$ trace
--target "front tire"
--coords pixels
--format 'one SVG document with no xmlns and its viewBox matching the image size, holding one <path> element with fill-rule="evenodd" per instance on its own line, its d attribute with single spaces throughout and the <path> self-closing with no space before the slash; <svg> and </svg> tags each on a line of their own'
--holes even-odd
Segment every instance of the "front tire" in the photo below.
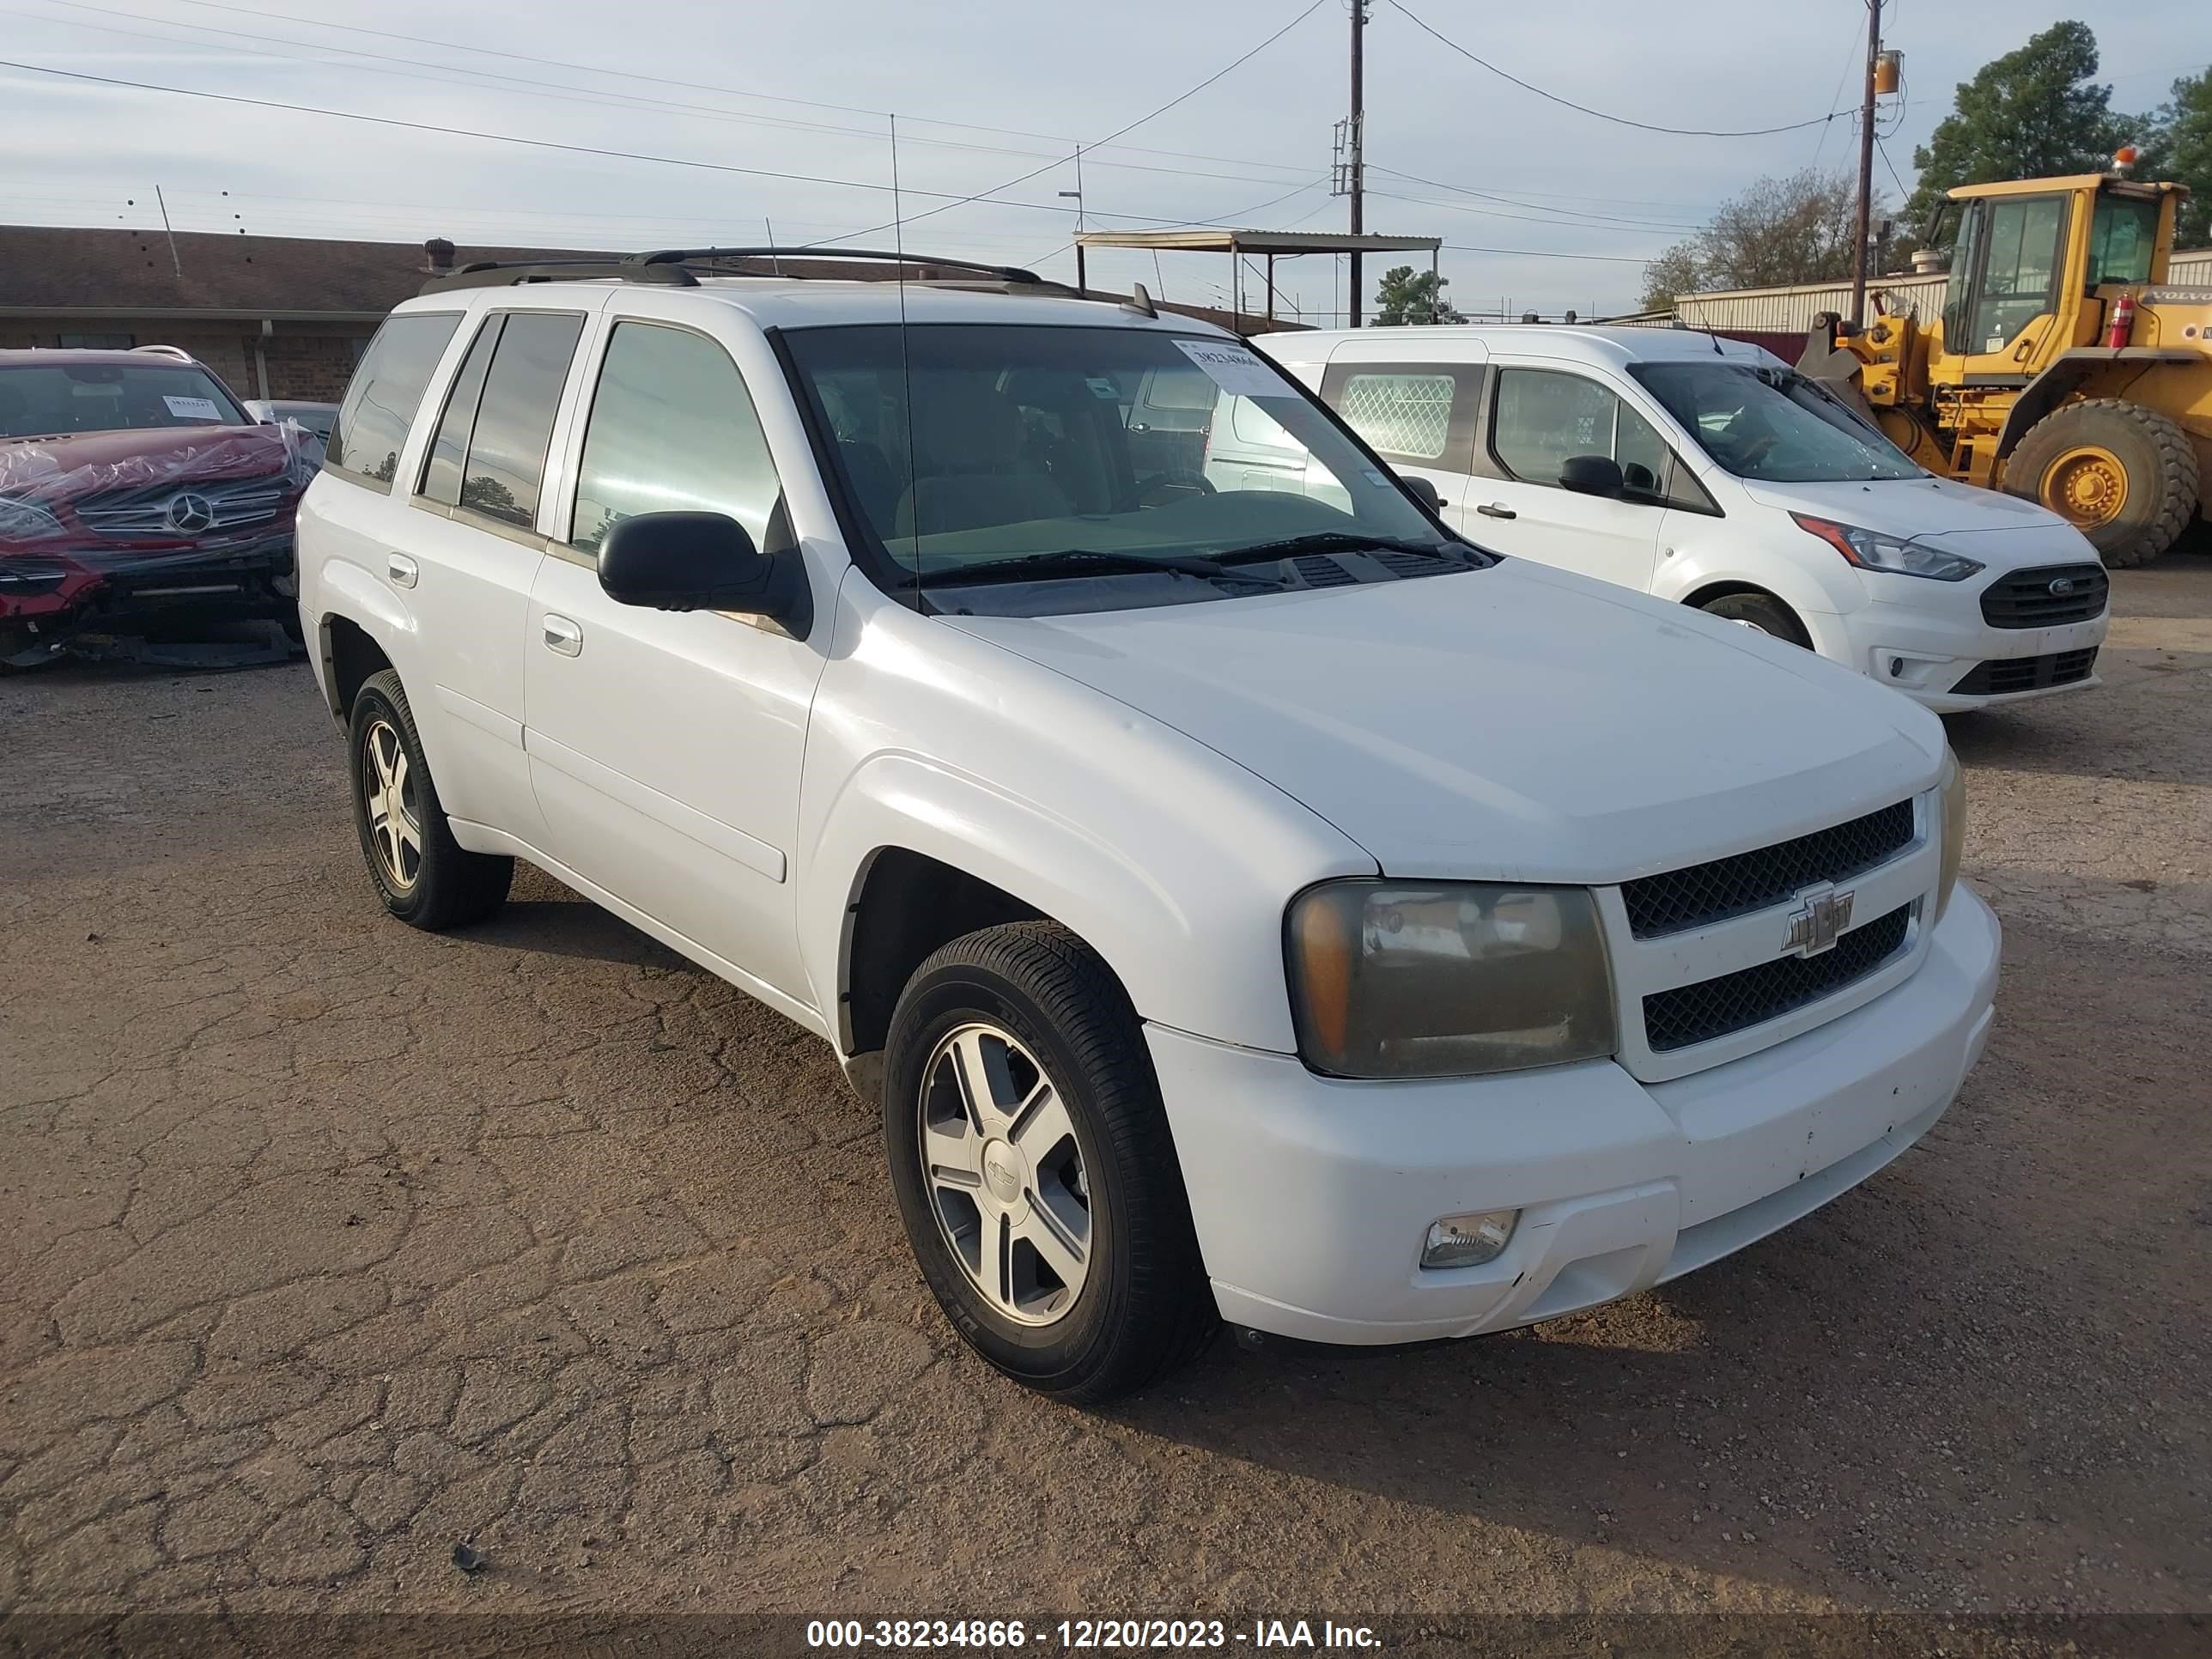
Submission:
<svg viewBox="0 0 2212 1659">
<path fill-rule="evenodd" d="M 2021 441 L 2007 463 L 2003 485 L 2008 492 L 2035 500 L 2072 523 L 2092 542 L 2108 567 L 2129 568 L 2148 563 L 2167 550 L 2187 526 L 2197 504 L 2201 483 L 2198 459 L 2189 434 L 2171 418 L 2144 405 L 2108 398 L 2086 400 L 2061 407 L 2036 423 Z"/>
<path fill-rule="evenodd" d="M 512 858 L 471 853 L 453 841 L 398 673 L 387 669 L 369 676 L 356 696 L 350 720 L 349 747 L 352 804 L 364 857 L 384 906 L 396 918 L 427 931 L 439 931 L 485 919 L 504 904 L 514 869 Z"/>
<path fill-rule="evenodd" d="M 1809 634 L 1789 607 L 1769 594 L 1753 592 L 1726 594 L 1705 602 L 1699 608 L 1706 613 L 1722 619 L 1736 622 L 1802 648 L 1811 648 Z"/>
<path fill-rule="evenodd" d="M 921 964 L 901 996 L 886 1045 L 883 1114 L 893 1187 L 914 1252 L 933 1294 L 961 1336 L 992 1364 L 1036 1390 L 1074 1401 L 1100 1401 L 1138 1389 L 1194 1353 L 1218 1325 L 1165 1115 L 1138 1019 L 1121 987 L 1094 951 L 1060 924 L 1038 920 L 987 929 L 953 941 Z"/>
</svg>

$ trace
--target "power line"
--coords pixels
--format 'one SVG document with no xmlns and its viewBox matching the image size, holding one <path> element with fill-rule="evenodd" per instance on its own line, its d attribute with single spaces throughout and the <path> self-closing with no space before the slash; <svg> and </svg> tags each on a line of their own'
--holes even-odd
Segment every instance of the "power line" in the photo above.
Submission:
<svg viewBox="0 0 2212 1659">
<path fill-rule="evenodd" d="M 728 174 L 805 183 L 889 194 L 892 187 L 886 183 L 802 173 L 553 141 L 250 97 L 128 80 L 0 58 L 0 68 L 106 86 L 218 101 L 238 106 L 329 117 L 445 137 L 468 137 L 571 154 L 668 165 Z M 907 189 L 905 194 L 951 198 L 948 205 L 957 206 L 980 200 L 1022 210 L 1065 213 L 1058 204 L 1026 202 L 999 197 L 989 191 L 955 198 L 952 192 Z M 1144 216 L 1092 210 L 1093 216 L 1147 224 L 1162 222 Z"/>
<path fill-rule="evenodd" d="M 1559 216 L 1562 223 L 1583 221 L 1607 227 L 1638 229 L 1690 230 L 1703 228 L 1702 225 L 1652 219 L 1587 213 L 1577 209 L 1551 208 L 1540 202 L 1525 202 L 1370 163 L 1372 170 L 1456 195 Z M 1469 212 L 1484 210 L 1467 208 Z M 1540 220 L 1531 222 L 1549 222 Z"/>
<path fill-rule="evenodd" d="M 1550 250 L 1531 250 L 1447 244 L 1443 244 L 1443 251 L 1504 256 L 1528 257 L 1576 260 L 1588 262 L 1622 263 L 1640 265 L 1649 264 L 1653 256 L 1612 256 L 1577 253 L 1565 253 Z"/>
<path fill-rule="evenodd" d="M 882 133 L 867 129 L 732 110 L 633 94 L 612 92 L 482 70 L 434 64 L 414 58 L 178 21 L 86 3 L 86 0 L 42 0 L 43 4 L 255 43 L 251 48 L 224 47 L 242 56 L 288 63 L 317 63 L 365 72 L 420 80 L 435 85 L 505 83 L 495 88 L 521 95 L 585 102 L 612 108 L 665 109 L 700 118 L 881 141 Z M 11 7 L 0 7 L 8 15 L 113 35 L 175 44 L 191 44 L 176 36 L 45 15 Z M 1200 169 L 1100 160 L 1093 164 L 1112 169 L 1256 183 L 1273 181 L 1264 177 L 1214 173 Z M 955 140 L 908 136 L 904 142 L 960 151 L 1042 158 L 1041 152 Z M 336 63 L 328 57 L 298 55 L 334 53 L 374 64 L 407 66 L 391 70 Z M 1248 165 L 1289 168 L 1280 164 L 1253 161 Z M 271 47 L 296 47 L 299 53 L 274 51 Z"/>
<path fill-rule="evenodd" d="M 1397 0 L 1389 0 L 1393 8 L 1441 44 L 1486 70 L 1547 100 L 1604 121 L 1646 131 L 1678 136 L 1711 137 L 1747 137 L 1805 130 L 1832 121 L 1850 112 L 1838 110 L 1820 118 L 1762 128 L 1742 130 L 1685 129 L 1648 123 L 1608 113 L 1571 100 L 1527 82 L 1482 58 L 1435 29 Z"/>
<path fill-rule="evenodd" d="M 1182 93 L 1085 148 L 1108 144 L 1180 105 L 1214 84 L 1268 47 L 1325 3 L 1326 0 L 1315 0 L 1272 33 L 1220 70 Z M 925 211 L 903 221 L 912 222 L 951 210 L 1024 183 L 1066 162 L 1063 157 L 988 190 Z M 832 242 L 853 240 L 895 228 L 895 222 L 869 227 L 845 236 L 832 239 Z M 1127 218 L 1131 216 L 1104 216 Z"/>
<path fill-rule="evenodd" d="M 313 18 L 299 17 L 211 0 L 175 0 L 179 3 L 252 18 L 263 26 L 274 21 L 335 31 L 562 70 L 728 96 L 882 118 L 893 112 L 701 82 L 595 64 L 586 64 L 464 43 Z M 902 122 L 1071 144 L 1078 141 L 1066 135 L 901 113 Z M 1291 170 L 1285 164 L 1253 159 L 1131 145 L 1115 145 L 1131 153 L 1218 162 L 1228 165 Z M 319 46 L 310 41 L 290 41 L 310 50 L 346 51 L 337 46 Z M 204 27 L 167 19 L 145 19 L 181 28 Z"/>
<path fill-rule="evenodd" d="M 1902 197 L 1909 198 L 1912 192 L 1904 183 L 1898 173 L 1878 135 L 1875 142 L 1877 150 L 1897 186 Z"/>
</svg>

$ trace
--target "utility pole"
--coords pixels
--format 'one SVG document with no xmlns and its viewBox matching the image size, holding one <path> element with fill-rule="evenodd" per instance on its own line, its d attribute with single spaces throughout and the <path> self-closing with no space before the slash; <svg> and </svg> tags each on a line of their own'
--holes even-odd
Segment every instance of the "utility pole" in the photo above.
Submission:
<svg viewBox="0 0 2212 1659">
<path fill-rule="evenodd" d="M 1350 107 L 1348 137 L 1348 191 L 1350 200 L 1349 228 L 1356 238 L 1364 229 L 1364 35 L 1368 0 L 1351 0 Z M 1363 255 L 1356 249 L 1350 253 L 1349 271 L 1350 295 L 1349 326 L 1360 327 L 1363 296 Z"/>
<path fill-rule="evenodd" d="M 1869 15 L 1863 94 L 1860 118 L 1860 145 L 1853 253 L 1852 288 L 1850 316 L 1854 325 L 1863 325 L 1869 243 L 1873 159 L 1875 152 L 1878 60 L 1881 50 L 1880 27 L 1882 0 L 1867 0 Z"/>
<path fill-rule="evenodd" d="M 1085 247 L 1081 239 L 1085 229 L 1084 206 L 1081 167 L 1081 145 L 1077 145 L 1074 150 L 1076 190 L 1058 191 L 1059 198 L 1073 198 L 1076 204 L 1077 239 L 1074 249 L 1079 295 L 1087 295 Z"/>
</svg>

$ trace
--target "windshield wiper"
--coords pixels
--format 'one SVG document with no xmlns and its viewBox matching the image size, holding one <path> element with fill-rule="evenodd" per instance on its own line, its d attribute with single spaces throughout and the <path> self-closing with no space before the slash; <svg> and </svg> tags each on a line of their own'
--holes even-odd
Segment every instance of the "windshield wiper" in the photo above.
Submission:
<svg viewBox="0 0 2212 1659">
<path fill-rule="evenodd" d="M 1289 557 L 1303 554 L 1377 550 L 1420 555 L 1454 563 L 1471 563 L 1480 550 L 1470 546 L 1462 550 L 1449 543 L 1427 543 L 1340 531 L 1314 532 L 1233 549 L 1214 556 L 1222 563 Z"/>
<path fill-rule="evenodd" d="M 1041 580 L 1066 575 L 1170 573 L 1205 580 L 1222 580 L 1280 587 L 1287 585 L 1285 580 L 1235 569 L 1215 559 L 1182 555 L 1150 556 L 1117 550 L 1076 548 L 990 560 L 924 573 L 918 577 L 919 586 L 963 585 L 972 582 Z"/>
</svg>

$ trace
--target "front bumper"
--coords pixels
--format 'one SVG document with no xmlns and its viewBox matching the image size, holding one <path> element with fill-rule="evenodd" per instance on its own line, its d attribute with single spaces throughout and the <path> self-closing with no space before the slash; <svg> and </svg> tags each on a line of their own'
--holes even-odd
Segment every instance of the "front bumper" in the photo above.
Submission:
<svg viewBox="0 0 2212 1659">
<path fill-rule="evenodd" d="M 1671 1082 L 1642 1085 L 1610 1060 L 1469 1081 L 1361 1083 L 1316 1077 L 1295 1058 L 1222 1045 L 1155 1025 L 1146 1027 L 1206 1267 L 1224 1319 L 1276 1334 L 1340 1344 L 1390 1344 L 1499 1331 L 1595 1305 L 1695 1269 L 1788 1224 L 1863 1180 L 1917 1139 L 1945 1110 L 1988 1040 L 1997 971 L 1999 927 L 1988 906 L 1961 885 L 1936 932 L 1928 959 L 1909 981 L 1850 1013 L 1759 1053 Z M 1522 1212 L 1506 1251 L 1483 1267 L 1424 1271 L 1418 1256 L 1429 1223 L 1448 1214 L 1498 1209 Z"/>
<path fill-rule="evenodd" d="M 289 524 L 280 531 L 210 546 L 151 550 L 71 548 L 63 551 L 0 555 L 9 569 L 40 575 L 36 592 L 0 583 L 0 661 L 21 667 L 59 653 L 88 635 L 104 639 L 155 631 L 176 631 L 241 620 L 283 620 L 296 614 L 294 532 Z"/>
<path fill-rule="evenodd" d="M 1878 602 L 1836 619 L 1844 637 L 1832 654 L 1938 713 L 1960 712 L 2091 689 L 2102 682 L 2094 673 L 2062 684 L 1998 695 L 1963 694 L 1954 690 L 1981 664 L 2057 656 L 2100 647 L 2108 631 L 2110 611 L 2082 622 L 2039 629 L 2002 629 L 1990 626 L 1980 616 L 1978 593 L 1971 591 L 1942 597 L 1958 604 L 1961 613 L 1954 617 L 1927 606 Z"/>
</svg>

